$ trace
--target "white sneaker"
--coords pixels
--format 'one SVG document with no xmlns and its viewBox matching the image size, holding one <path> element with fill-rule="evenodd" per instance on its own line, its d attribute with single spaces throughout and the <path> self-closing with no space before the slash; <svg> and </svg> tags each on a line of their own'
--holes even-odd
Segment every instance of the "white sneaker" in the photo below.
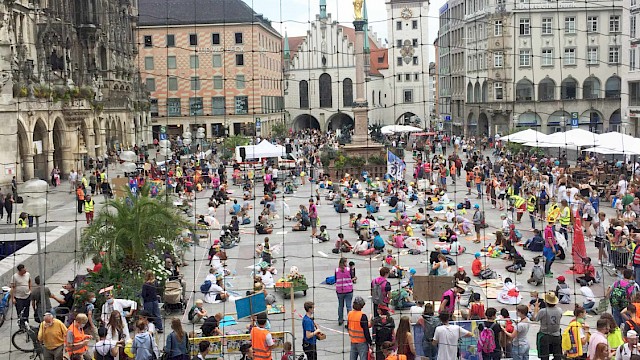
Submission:
<svg viewBox="0 0 640 360">
<path fill-rule="evenodd" d="M 597 265 L 602 265 L 602 263 L 600 259 L 598 259 L 597 263 L 599 264 Z"/>
</svg>

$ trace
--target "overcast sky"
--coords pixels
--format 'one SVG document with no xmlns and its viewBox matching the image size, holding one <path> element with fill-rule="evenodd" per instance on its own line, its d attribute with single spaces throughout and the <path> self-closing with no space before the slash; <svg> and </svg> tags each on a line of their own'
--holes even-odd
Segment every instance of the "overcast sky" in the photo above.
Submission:
<svg viewBox="0 0 640 360">
<path fill-rule="evenodd" d="M 272 21 L 275 29 L 281 32 L 284 37 L 285 29 L 289 36 L 303 36 L 309 28 L 309 23 L 319 11 L 319 0 L 244 0 L 255 12 L 263 14 Z M 384 39 L 388 39 L 387 30 L 387 16 L 385 0 L 367 0 L 369 23 L 384 43 Z M 353 9 L 352 0 L 327 0 L 327 12 L 331 14 L 333 19 L 337 19 L 343 25 L 353 26 Z M 432 0 L 429 13 L 429 35 L 428 44 L 433 44 L 438 30 L 438 9 L 447 1 L 443 0 Z M 429 61 L 433 61 L 434 52 L 431 45 Z"/>
</svg>

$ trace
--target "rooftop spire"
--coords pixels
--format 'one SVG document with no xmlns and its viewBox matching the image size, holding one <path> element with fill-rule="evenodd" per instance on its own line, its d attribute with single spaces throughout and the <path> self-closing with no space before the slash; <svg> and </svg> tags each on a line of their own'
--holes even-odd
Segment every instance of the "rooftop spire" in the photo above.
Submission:
<svg viewBox="0 0 640 360">
<path fill-rule="evenodd" d="M 285 59 L 289 59 L 290 57 L 290 50 L 289 45 L 287 32 L 285 30 L 284 47 L 284 57 Z"/>
<path fill-rule="evenodd" d="M 327 9 L 326 0 L 320 0 L 320 18 L 322 19 L 326 19 L 327 17 Z"/>
</svg>

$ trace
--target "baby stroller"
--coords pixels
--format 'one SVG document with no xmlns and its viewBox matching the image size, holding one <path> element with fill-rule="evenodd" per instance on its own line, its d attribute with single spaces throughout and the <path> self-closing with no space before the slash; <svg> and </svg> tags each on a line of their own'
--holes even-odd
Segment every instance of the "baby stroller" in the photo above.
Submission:
<svg viewBox="0 0 640 360">
<path fill-rule="evenodd" d="M 185 299 L 183 297 L 183 289 L 180 280 L 170 280 L 165 282 L 165 287 L 163 297 L 163 309 L 166 315 L 170 315 L 174 312 L 183 312 L 186 307 Z"/>
</svg>

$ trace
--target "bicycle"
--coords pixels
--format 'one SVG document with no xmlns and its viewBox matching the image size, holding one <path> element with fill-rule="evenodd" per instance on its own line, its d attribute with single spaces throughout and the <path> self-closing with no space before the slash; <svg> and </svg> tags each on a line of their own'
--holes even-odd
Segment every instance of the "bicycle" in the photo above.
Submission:
<svg viewBox="0 0 640 360">
<path fill-rule="evenodd" d="M 14 347 L 23 352 L 34 354 L 29 358 L 39 360 L 43 360 L 43 347 L 38 340 L 37 335 L 40 327 L 31 327 L 29 324 L 27 319 L 23 319 L 24 308 L 19 315 L 18 320 L 18 325 L 19 329 L 12 335 L 11 341 Z"/>
</svg>

